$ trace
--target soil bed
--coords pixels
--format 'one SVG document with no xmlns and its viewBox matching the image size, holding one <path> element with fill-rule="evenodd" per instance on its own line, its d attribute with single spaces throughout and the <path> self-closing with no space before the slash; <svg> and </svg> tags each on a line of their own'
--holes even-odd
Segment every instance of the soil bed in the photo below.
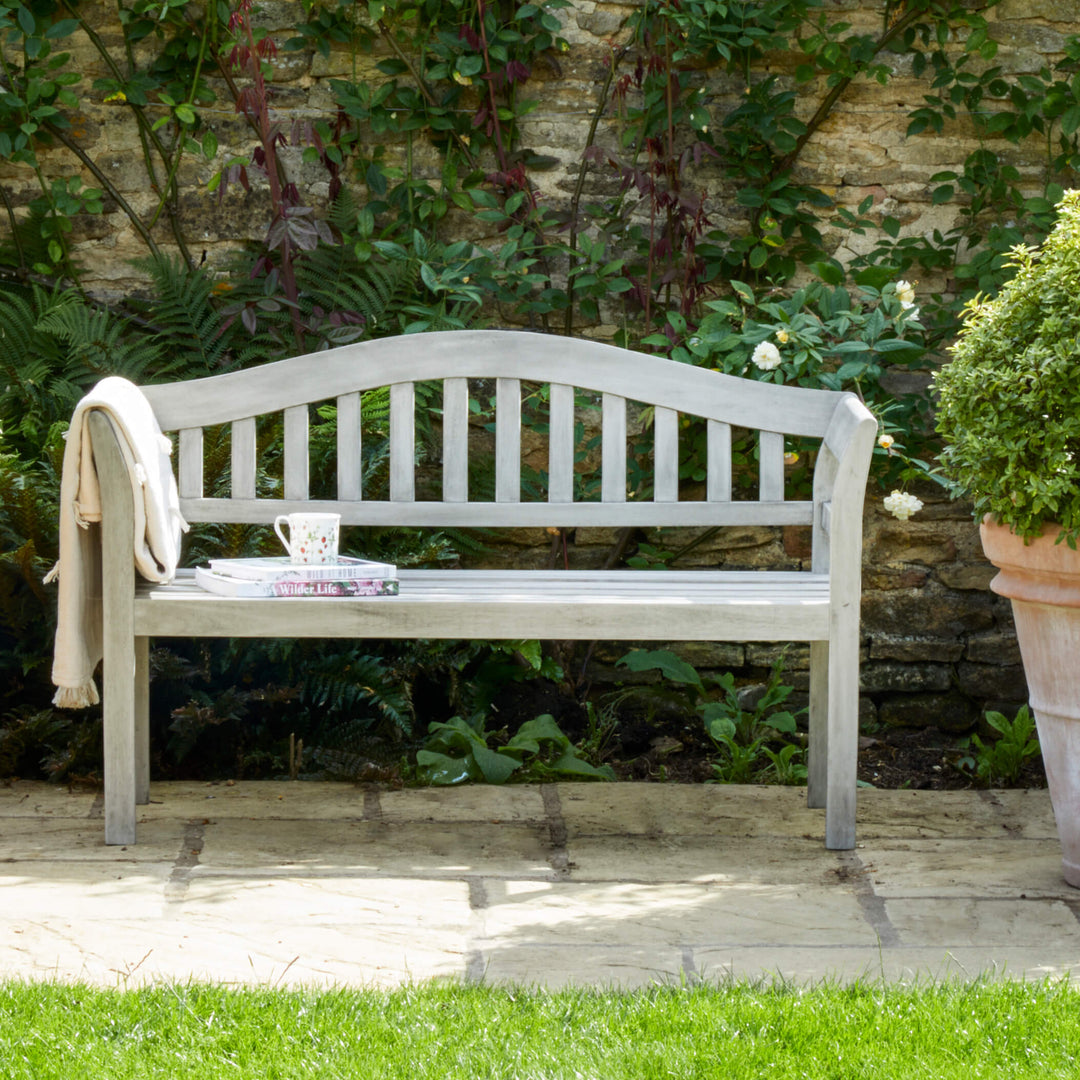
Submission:
<svg viewBox="0 0 1080 1080">
<path fill-rule="evenodd" d="M 647 717 L 630 709 L 619 715 L 617 724 L 609 734 L 601 759 L 612 766 L 618 779 L 651 782 L 703 783 L 714 778 L 712 763 L 717 757 L 716 749 L 706 735 L 700 717 L 673 709 L 658 710 Z M 923 728 L 895 728 L 878 730 L 873 736 L 860 736 L 858 781 L 877 788 L 907 788 L 925 790 L 962 790 L 981 786 L 959 763 L 969 752 L 965 739 L 930 726 Z M 523 721 L 543 712 L 551 713 L 568 736 L 576 742 L 590 736 L 586 714 L 577 702 L 538 680 L 510 687 L 496 702 L 498 722 L 512 734 Z M 1041 756 L 1026 760 L 1015 786 L 1023 789 L 1047 786 Z"/>
</svg>

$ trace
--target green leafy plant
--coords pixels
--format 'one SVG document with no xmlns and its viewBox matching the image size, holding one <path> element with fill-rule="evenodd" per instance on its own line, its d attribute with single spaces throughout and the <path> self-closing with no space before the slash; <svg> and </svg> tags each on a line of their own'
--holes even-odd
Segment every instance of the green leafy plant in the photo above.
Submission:
<svg viewBox="0 0 1080 1080">
<path fill-rule="evenodd" d="M 1017 272 L 995 298 L 980 298 L 970 303 L 952 361 L 938 372 L 935 383 L 940 399 L 936 425 L 945 441 L 941 467 L 955 494 L 971 494 L 977 518 L 987 513 L 1022 537 L 1036 537 L 1052 522 L 1060 526 L 1061 534 L 1074 549 L 1080 532 L 1080 383 L 1076 378 L 1080 316 L 1075 300 L 1080 283 L 1080 190 L 1068 193 L 1059 205 L 1059 221 L 1040 250 L 1020 246 L 1013 250 L 1011 264 Z"/>
<path fill-rule="evenodd" d="M 703 679 L 693 666 L 667 650 L 635 650 L 618 660 L 618 665 L 635 672 L 658 671 L 683 694 L 690 707 L 700 715 L 707 735 L 720 754 L 714 769 L 718 782 L 745 783 L 758 779 L 771 779 L 784 784 L 805 782 L 806 771 L 801 759 L 805 751 L 794 743 L 783 745 L 774 752 L 768 744 L 780 744 L 797 731 L 797 715 L 785 706 L 794 688 L 783 682 L 784 655 L 779 656 L 772 666 L 764 691 L 748 701 L 736 688 L 734 675 L 730 672 Z"/>
<path fill-rule="evenodd" d="M 446 723 L 434 722 L 429 725 L 429 735 L 416 757 L 418 778 L 423 782 L 435 785 L 450 785 L 471 781 L 499 784 L 505 783 L 516 773 L 519 779 L 541 779 L 551 777 L 614 780 L 614 773 L 609 765 L 593 766 L 581 755 L 550 714 L 544 714 L 524 723 L 514 735 L 502 745 L 490 746 L 494 734 L 486 730 L 483 716 L 477 716 L 471 721 L 456 716 Z"/>
<path fill-rule="evenodd" d="M 1027 760 L 1040 754 L 1041 750 L 1036 735 L 1036 724 L 1027 704 L 1021 707 L 1013 721 L 1009 721 L 1002 713 L 994 711 L 986 712 L 986 723 L 999 734 L 992 742 L 986 743 L 976 734 L 971 736 L 970 742 L 973 752 L 964 755 L 957 764 L 960 769 L 971 774 L 983 785 L 999 784 L 1010 787 L 1018 782 L 1023 765 Z"/>
</svg>

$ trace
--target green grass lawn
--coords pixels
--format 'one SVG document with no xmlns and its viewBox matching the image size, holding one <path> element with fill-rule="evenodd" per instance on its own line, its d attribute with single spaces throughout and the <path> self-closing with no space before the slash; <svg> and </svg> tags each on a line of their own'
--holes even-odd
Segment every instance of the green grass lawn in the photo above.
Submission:
<svg viewBox="0 0 1080 1080">
<path fill-rule="evenodd" d="M 879 1078 L 1080 1077 L 1080 991 L 1062 984 L 999 982 L 929 984 L 914 988 L 879 986 L 755 987 L 741 982 L 712 988 L 660 988 L 628 993 L 589 991 L 546 992 L 433 984 L 393 991 L 230 989 L 193 985 L 127 991 L 11 982 L 0 984 L 0 1076 L 5 1080 L 156 1078 L 392 1078 L 647 1078 L 740 1077 Z"/>
</svg>

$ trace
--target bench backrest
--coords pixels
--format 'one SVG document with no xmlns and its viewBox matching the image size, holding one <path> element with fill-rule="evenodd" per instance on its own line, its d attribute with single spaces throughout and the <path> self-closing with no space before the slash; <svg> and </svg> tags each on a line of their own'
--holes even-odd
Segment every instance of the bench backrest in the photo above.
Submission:
<svg viewBox="0 0 1080 1080">
<path fill-rule="evenodd" d="M 341 513 L 344 524 L 459 526 L 598 526 L 815 525 L 815 548 L 821 547 L 840 493 L 858 516 L 877 422 L 854 395 L 771 384 L 730 376 L 590 341 L 515 331 L 462 331 L 378 339 L 210 378 L 143 388 L 165 432 L 179 432 L 179 483 L 182 511 L 189 521 L 268 523 L 278 514 L 304 509 Z M 523 381 L 550 386 L 546 502 L 522 498 L 521 407 Z M 494 501 L 469 498 L 469 379 L 494 384 L 496 404 Z M 390 499 L 375 500 L 361 489 L 361 405 L 365 392 L 389 386 Z M 416 384 L 434 380 L 442 383 L 442 498 L 416 499 Z M 600 398 L 602 420 L 600 501 L 574 500 L 576 391 Z M 330 403 L 337 408 L 336 498 L 311 500 L 309 493 L 309 407 L 314 403 Z M 653 407 L 653 494 L 651 500 L 627 499 L 627 400 Z M 707 426 L 707 471 L 704 498 L 679 501 L 679 436 L 681 415 L 702 418 Z M 270 414 L 284 414 L 283 489 L 270 499 L 256 494 L 256 418 Z M 820 438 L 813 499 L 785 499 L 784 435 Z M 203 492 L 203 429 L 231 424 L 231 493 L 227 498 L 209 498 Z M 733 498 L 732 427 L 757 431 L 758 465 L 757 499 Z M 815 551 L 815 565 L 828 566 L 828 553 Z"/>
</svg>

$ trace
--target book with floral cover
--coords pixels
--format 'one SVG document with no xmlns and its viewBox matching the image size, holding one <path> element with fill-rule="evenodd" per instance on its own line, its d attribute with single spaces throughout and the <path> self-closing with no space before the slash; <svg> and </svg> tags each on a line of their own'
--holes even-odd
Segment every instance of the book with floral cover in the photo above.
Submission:
<svg viewBox="0 0 1080 1080">
<path fill-rule="evenodd" d="M 397 578 L 351 578 L 335 580 L 310 579 L 287 576 L 266 580 L 236 577 L 216 570 L 200 567 L 195 570 L 195 583 L 207 591 L 223 596 L 247 598 L 261 597 L 363 597 L 394 596 L 398 594 L 399 584 Z"/>
<path fill-rule="evenodd" d="M 341 555 L 335 562 L 318 564 L 293 564 L 288 556 L 269 556 L 236 559 L 210 559 L 210 567 L 212 571 L 233 577 L 264 581 L 292 579 L 331 581 L 342 581 L 351 579 L 370 580 L 380 580 L 396 578 L 396 565 Z"/>
</svg>

